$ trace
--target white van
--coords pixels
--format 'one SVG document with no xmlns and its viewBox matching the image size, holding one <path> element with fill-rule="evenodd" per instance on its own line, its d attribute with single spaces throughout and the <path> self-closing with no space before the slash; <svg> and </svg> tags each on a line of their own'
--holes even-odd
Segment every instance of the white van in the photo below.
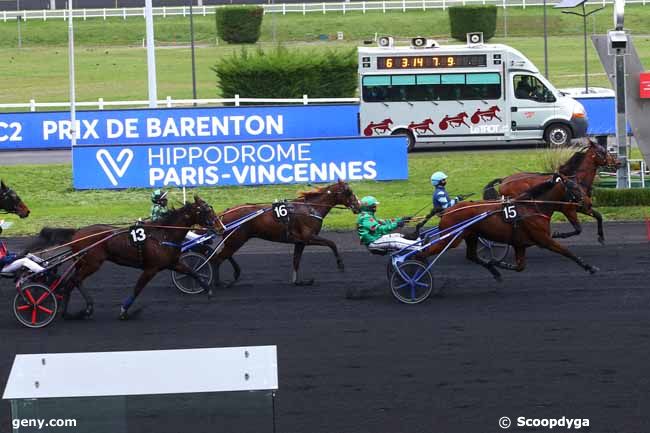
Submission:
<svg viewBox="0 0 650 433">
<path fill-rule="evenodd" d="M 580 103 L 559 91 L 544 78 L 532 62 L 514 48 L 500 44 L 488 45 L 482 43 L 482 33 L 468 34 L 468 45 L 439 46 L 435 41 L 413 37 L 410 46 L 395 46 L 392 37 L 378 38 L 378 47 L 359 47 L 360 105 L 359 121 L 360 131 L 364 136 L 399 134 L 408 135 L 410 151 L 419 142 L 443 143 L 447 146 L 458 145 L 479 145 L 485 143 L 543 140 L 552 145 L 566 145 L 571 139 L 586 136 L 587 120 L 584 108 Z"/>
</svg>

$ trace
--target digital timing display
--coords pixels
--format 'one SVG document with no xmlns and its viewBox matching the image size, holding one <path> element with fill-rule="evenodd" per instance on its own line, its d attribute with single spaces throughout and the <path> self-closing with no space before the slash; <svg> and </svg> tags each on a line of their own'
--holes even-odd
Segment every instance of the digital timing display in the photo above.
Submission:
<svg viewBox="0 0 650 433">
<path fill-rule="evenodd" d="M 439 56 L 387 56 L 377 57 L 377 69 L 403 69 L 448 68 L 483 67 L 487 66 L 487 55 L 441 55 Z"/>
</svg>

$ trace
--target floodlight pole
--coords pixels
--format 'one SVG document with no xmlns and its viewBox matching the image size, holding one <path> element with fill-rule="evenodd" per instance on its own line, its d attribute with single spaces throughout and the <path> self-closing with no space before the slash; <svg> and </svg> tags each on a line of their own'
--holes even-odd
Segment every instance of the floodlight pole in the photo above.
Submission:
<svg viewBox="0 0 650 433">
<path fill-rule="evenodd" d="M 547 2 L 548 1 L 544 0 L 543 5 L 543 18 L 544 40 L 544 75 L 548 80 L 548 56 L 547 35 L 547 9 L 546 11 Z"/>
<path fill-rule="evenodd" d="M 615 58 L 616 106 L 616 148 L 618 160 L 621 164 L 617 171 L 617 189 L 630 188 L 630 178 L 628 158 L 629 156 L 629 149 L 627 143 L 626 89 L 625 66 L 625 50 L 612 50 Z M 625 31 L 624 26 L 624 12 L 625 0 L 616 0 L 614 10 L 614 27 L 616 31 Z"/>
<path fill-rule="evenodd" d="M 585 90 L 585 94 L 588 94 L 588 62 L 587 39 L 587 17 L 605 8 L 606 7 L 601 7 L 592 11 L 587 13 L 585 9 L 585 1 L 581 2 L 582 13 L 580 13 L 569 11 L 562 11 L 562 13 L 571 14 L 579 16 L 583 18 L 583 26 L 584 48 L 584 70 Z"/>
<path fill-rule="evenodd" d="M 76 146 L 77 139 L 76 120 L 76 104 L 75 81 L 74 45 L 73 14 L 73 0 L 68 0 L 68 27 L 69 49 L 69 82 L 70 116 L 71 128 L 70 126 L 71 142 L 71 147 Z"/>
<path fill-rule="evenodd" d="M 191 45 L 191 54 L 192 76 L 192 81 L 193 99 L 196 100 L 197 98 L 196 84 L 195 63 L 195 50 L 194 35 L 193 12 L 193 0 L 189 0 L 190 29 Z M 194 102 L 193 106 L 196 106 L 196 102 Z"/>
<path fill-rule="evenodd" d="M 152 0 L 145 0 L 145 13 L 146 35 L 147 57 L 148 83 L 148 88 L 149 104 L 150 108 L 157 108 L 157 94 L 156 71 L 155 54 L 153 21 L 152 4 Z"/>
</svg>

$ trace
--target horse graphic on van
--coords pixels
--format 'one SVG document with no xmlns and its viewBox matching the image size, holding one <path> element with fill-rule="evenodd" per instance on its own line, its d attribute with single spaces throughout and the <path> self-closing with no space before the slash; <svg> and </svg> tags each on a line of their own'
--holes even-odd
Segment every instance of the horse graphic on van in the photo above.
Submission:
<svg viewBox="0 0 650 433">
<path fill-rule="evenodd" d="M 439 124 L 439 128 L 444 131 L 450 126 L 454 128 L 460 127 L 461 125 L 470 126 L 464 121 L 470 116 L 465 112 L 460 112 L 456 116 L 450 117 L 447 115 L 441 120 Z"/>
<path fill-rule="evenodd" d="M 501 111 L 498 106 L 493 106 L 486 110 L 482 111 L 481 112 L 480 108 L 472 115 L 471 120 L 472 123 L 475 124 L 479 123 L 482 120 L 486 122 L 490 121 L 496 118 L 501 122 L 501 118 L 496 114 Z"/>
<path fill-rule="evenodd" d="M 363 130 L 365 136 L 372 136 L 373 133 L 382 134 L 392 131 L 390 127 L 393 123 L 392 119 L 387 118 L 382 121 L 378 123 L 370 122 L 367 127 Z"/>
<path fill-rule="evenodd" d="M 412 130 L 419 134 L 423 134 L 427 132 L 434 134 L 434 132 L 431 126 L 434 125 L 434 121 L 430 118 L 428 118 L 419 123 L 416 123 L 412 121 L 411 122 L 408 127 L 408 129 Z"/>
</svg>

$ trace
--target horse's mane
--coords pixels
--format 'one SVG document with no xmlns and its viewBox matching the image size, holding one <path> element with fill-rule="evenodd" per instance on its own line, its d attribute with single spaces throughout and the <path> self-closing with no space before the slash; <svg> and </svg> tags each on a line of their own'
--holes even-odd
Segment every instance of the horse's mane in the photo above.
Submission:
<svg viewBox="0 0 650 433">
<path fill-rule="evenodd" d="M 575 174 L 582 163 L 586 155 L 586 147 L 577 151 L 565 162 L 557 170 L 562 174 L 567 175 L 571 175 Z"/>
<path fill-rule="evenodd" d="M 555 173 L 552 179 L 532 187 L 521 194 L 517 199 L 524 200 L 531 199 L 535 199 L 552 189 L 556 183 L 555 181 L 557 177 Z"/>
<path fill-rule="evenodd" d="M 161 218 L 156 224 L 164 225 L 173 223 L 178 217 L 181 213 L 185 212 L 193 207 L 193 203 L 189 202 L 178 208 L 171 208 L 168 213 Z"/>
<path fill-rule="evenodd" d="M 326 190 L 334 185 L 329 185 L 319 188 L 315 188 L 311 190 L 305 191 L 300 191 L 297 196 L 296 200 L 307 201 L 312 198 L 317 197 L 323 194 L 324 194 L 325 190 Z"/>
</svg>

